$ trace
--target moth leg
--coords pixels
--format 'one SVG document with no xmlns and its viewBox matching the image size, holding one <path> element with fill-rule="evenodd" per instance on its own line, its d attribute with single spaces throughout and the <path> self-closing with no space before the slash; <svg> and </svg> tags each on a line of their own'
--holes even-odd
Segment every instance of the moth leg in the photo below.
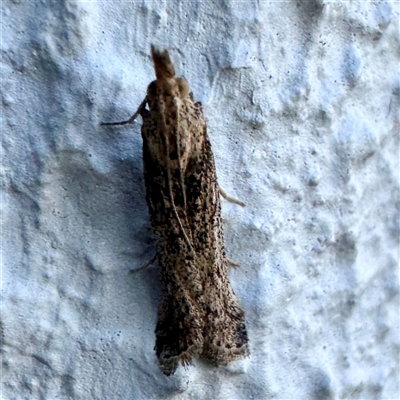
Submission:
<svg viewBox="0 0 400 400">
<path fill-rule="evenodd" d="M 232 259 L 228 257 L 226 257 L 227 262 L 234 268 L 236 268 L 240 267 L 240 264 Z"/>
<path fill-rule="evenodd" d="M 131 116 L 128 120 L 120 122 L 112 122 L 108 123 L 104 122 L 101 122 L 100 125 L 105 126 L 120 125 L 131 124 L 137 117 L 143 109 L 145 106 L 147 102 L 147 96 L 142 102 L 135 113 Z"/>
<path fill-rule="evenodd" d="M 241 202 L 241 201 L 230 196 L 219 186 L 219 190 L 221 195 L 228 201 L 239 205 L 243 207 L 245 207 L 245 203 Z"/>
<path fill-rule="evenodd" d="M 145 269 L 152 265 L 155 261 L 157 256 L 157 253 L 153 258 L 140 267 L 136 269 L 131 271 L 133 273 L 135 273 L 143 269 Z"/>
</svg>

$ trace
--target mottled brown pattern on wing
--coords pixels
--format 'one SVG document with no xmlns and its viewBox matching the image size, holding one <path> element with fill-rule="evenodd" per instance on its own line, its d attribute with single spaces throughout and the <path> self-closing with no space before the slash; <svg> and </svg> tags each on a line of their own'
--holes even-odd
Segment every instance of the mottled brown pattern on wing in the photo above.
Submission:
<svg viewBox="0 0 400 400">
<path fill-rule="evenodd" d="M 230 285 L 227 274 L 227 262 L 224 249 L 218 185 L 213 156 L 201 104 L 194 103 L 192 94 L 188 94 L 189 88 L 185 78 L 175 78 L 175 70 L 166 51 L 162 52 L 152 48 L 157 79 L 149 85 L 147 93 L 148 110 L 143 107 L 140 112 L 143 119 L 142 135 L 143 139 L 143 155 L 147 196 L 152 226 L 157 239 L 159 265 L 164 291 L 156 329 L 156 351 L 162 371 L 167 375 L 175 372 L 179 361 L 183 364 L 190 363 L 192 356 L 200 355 L 217 365 L 224 365 L 237 358 L 248 354 L 248 341 L 243 312 Z"/>
</svg>

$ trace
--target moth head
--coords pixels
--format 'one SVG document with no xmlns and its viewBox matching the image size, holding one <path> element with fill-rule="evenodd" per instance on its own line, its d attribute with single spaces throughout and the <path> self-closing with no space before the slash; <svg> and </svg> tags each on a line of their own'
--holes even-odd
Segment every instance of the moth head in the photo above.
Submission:
<svg viewBox="0 0 400 400">
<path fill-rule="evenodd" d="M 179 77 L 175 79 L 178 86 L 180 94 L 180 96 L 182 99 L 186 97 L 189 92 L 189 85 L 187 81 L 184 77 Z"/>
<path fill-rule="evenodd" d="M 157 79 L 167 79 L 175 77 L 175 69 L 171 61 L 169 54 L 167 50 L 161 50 L 155 46 L 151 44 L 151 51 L 155 69 Z"/>
</svg>

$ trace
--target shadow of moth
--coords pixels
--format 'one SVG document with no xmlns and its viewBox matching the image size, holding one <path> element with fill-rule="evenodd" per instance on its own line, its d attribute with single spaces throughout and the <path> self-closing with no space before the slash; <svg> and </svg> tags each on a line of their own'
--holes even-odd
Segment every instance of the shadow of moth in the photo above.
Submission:
<svg viewBox="0 0 400 400">
<path fill-rule="evenodd" d="M 103 125 L 118 125 L 132 123 L 139 114 L 142 118 L 143 159 L 145 183 L 152 228 L 157 240 L 157 257 L 164 291 L 158 314 L 155 349 L 162 372 L 167 375 L 174 374 L 179 362 L 183 365 L 190 364 L 192 356 L 201 356 L 216 365 L 225 365 L 234 359 L 248 355 L 248 339 L 243 312 L 228 279 L 228 260 L 224 248 L 220 204 L 220 193 L 232 201 L 218 186 L 214 159 L 208 135 L 206 122 L 200 102 L 194 102 L 188 83 L 184 77 L 175 77 L 175 69 L 166 50 L 161 51 L 152 46 L 151 50 L 157 79 L 149 84 L 145 98 L 134 115 L 127 121 L 112 123 L 103 123 Z"/>
</svg>

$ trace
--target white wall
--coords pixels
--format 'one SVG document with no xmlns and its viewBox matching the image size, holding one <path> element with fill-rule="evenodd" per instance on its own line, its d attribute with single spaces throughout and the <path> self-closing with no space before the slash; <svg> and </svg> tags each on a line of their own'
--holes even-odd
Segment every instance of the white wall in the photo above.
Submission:
<svg viewBox="0 0 400 400">
<path fill-rule="evenodd" d="M 227 1 L 156 1 L 116 2 L 31 1 L 5 0 L 2 4 L 2 246 L 2 399 L 339 399 L 393 399 L 399 397 L 399 204 L 399 2 L 311 1 L 303 2 Z M 150 54 L 150 42 L 169 49 L 178 73 L 187 77 L 196 98 L 204 104 L 221 187 L 247 204 L 245 209 L 222 200 L 227 252 L 243 266 L 230 274 L 233 286 L 245 310 L 252 357 L 227 368 L 214 368 L 201 361 L 167 379 L 158 368 L 153 347 L 160 288 L 157 266 L 131 273 L 155 254 L 142 177 L 140 118 L 134 125 L 112 129 L 99 126 L 99 122 L 126 119 L 136 110 L 154 76 Z"/>
</svg>

